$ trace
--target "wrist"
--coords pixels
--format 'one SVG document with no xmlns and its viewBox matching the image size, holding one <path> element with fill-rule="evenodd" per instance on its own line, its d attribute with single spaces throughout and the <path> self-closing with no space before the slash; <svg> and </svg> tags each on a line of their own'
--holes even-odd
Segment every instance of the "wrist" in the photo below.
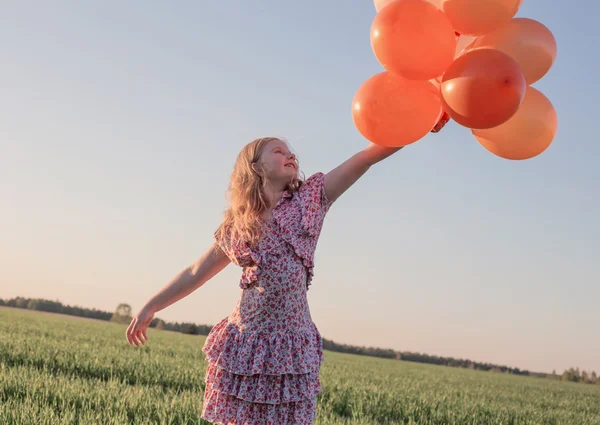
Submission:
<svg viewBox="0 0 600 425">
<path fill-rule="evenodd" d="M 155 300 L 154 299 L 150 299 L 142 308 L 142 310 L 147 312 L 148 313 L 153 314 L 160 310 L 156 304 Z"/>
<path fill-rule="evenodd" d="M 364 150 L 365 155 L 367 156 L 367 160 L 370 165 L 372 165 L 392 155 L 404 147 L 390 147 L 378 145 L 374 143 L 370 143 Z"/>
</svg>

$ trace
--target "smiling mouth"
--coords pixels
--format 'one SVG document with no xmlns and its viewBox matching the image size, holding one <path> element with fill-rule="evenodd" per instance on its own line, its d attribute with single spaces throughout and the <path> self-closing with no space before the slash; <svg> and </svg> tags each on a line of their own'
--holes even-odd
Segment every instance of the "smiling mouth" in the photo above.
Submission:
<svg viewBox="0 0 600 425">
<path fill-rule="evenodd" d="M 297 167 L 293 164 L 286 164 L 285 167 L 290 167 L 295 169 Z"/>
</svg>

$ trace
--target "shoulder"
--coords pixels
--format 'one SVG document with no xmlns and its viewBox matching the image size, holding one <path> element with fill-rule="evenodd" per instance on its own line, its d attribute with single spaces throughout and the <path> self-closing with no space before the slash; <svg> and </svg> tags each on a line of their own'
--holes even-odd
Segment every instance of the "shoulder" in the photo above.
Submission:
<svg viewBox="0 0 600 425">
<path fill-rule="evenodd" d="M 301 195 L 319 191 L 324 187 L 324 182 L 325 174 L 321 172 L 316 172 L 305 180 L 299 187 L 298 191 Z"/>
<path fill-rule="evenodd" d="M 321 208 L 328 209 L 332 203 L 327 196 L 325 189 L 325 174 L 322 172 L 317 172 L 306 179 L 298 189 L 298 193 L 300 201 L 303 205 L 310 205 L 314 206 L 317 205 Z"/>
<path fill-rule="evenodd" d="M 213 235 L 215 244 L 222 250 L 232 263 L 242 266 L 249 265 L 257 261 L 255 254 L 246 242 L 246 241 L 238 237 L 233 236 L 229 226 L 223 226 L 222 223 Z"/>
</svg>

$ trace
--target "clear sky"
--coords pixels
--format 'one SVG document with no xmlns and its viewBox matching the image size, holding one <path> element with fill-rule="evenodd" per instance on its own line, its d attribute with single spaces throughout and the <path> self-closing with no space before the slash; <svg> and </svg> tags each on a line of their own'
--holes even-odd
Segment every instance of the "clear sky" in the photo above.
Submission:
<svg viewBox="0 0 600 425">
<path fill-rule="evenodd" d="M 351 100 L 365 79 L 382 70 L 370 49 L 369 30 L 375 11 L 370 0 L 239 1 L 15 2 L 4 4 L 0 16 L 0 76 L 3 82 L 0 97 L 0 297 L 40 297 L 111 311 L 122 301 L 136 309 L 209 246 L 225 205 L 225 192 L 235 157 L 244 144 L 259 136 L 285 136 L 299 156 L 305 176 L 331 169 L 366 145 L 351 121 Z M 599 310 L 600 306 L 600 146 L 598 134 L 598 3 L 588 0 L 575 7 L 565 2 L 525 0 L 518 15 L 538 19 L 552 30 L 559 44 L 555 66 L 535 86 L 548 96 L 557 110 L 560 128 L 552 146 L 539 157 L 521 162 L 502 160 L 485 151 L 465 128 L 451 122 L 440 134 L 428 136 L 375 167 L 334 204 L 325 223 L 316 256 L 315 280 L 308 294 L 313 318 L 324 337 L 339 342 L 459 357 L 546 372 L 572 367 L 600 370 Z M 232 265 L 196 292 L 156 315 L 167 320 L 213 324 L 230 313 L 239 295 L 239 269 Z"/>
</svg>

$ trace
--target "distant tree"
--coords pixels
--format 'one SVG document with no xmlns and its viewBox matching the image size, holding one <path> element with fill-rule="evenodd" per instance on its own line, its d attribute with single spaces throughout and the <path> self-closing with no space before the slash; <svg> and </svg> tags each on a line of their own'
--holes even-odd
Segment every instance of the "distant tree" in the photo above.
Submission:
<svg viewBox="0 0 600 425">
<path fill-rule="evenodd" d="M 165 323 L 162 319 L 158 318 L 154 318 L 151 322 L 150 326 L 151 328 L 155 328 L 160 330 L 164 330 L 165 328 Z"/>
<path fill-rule="evenodd" d="M 41 304 L 40 300 L 32 299 L 30 300 L 29 300 L 27 305 L 27 309 L 34 310 L 40 310 L 40 304 Z"/>
<path fill-rule="evenodd" d="M 124 303 L 120 303 L 117 307 L 112 317 L 111 316 L 111 321 L 119 323 L 124 323 L 124 324 L 128 323 L 132 320 L 131 311 L 131 305 Z"/>
<path fill-rule="evenodd" d="M 0 298 L 0 306 L 4 306 L 5 305 L 5 301 L 4 300 Z"/>
<path fill-rule="evenodd" d="M 183 326 L 183 328 L 182 332 L 188 334 L 197 334 L 197 326 L 194 324 L 187 324 Z"/>
<path fill-rule="evenodd" d="M 589 375 L 587 371 L 583 370 L 581 373 L 581 382 L 586 383 L 587 383 L 591 380 L 590 379 Z"/>
<path fill-rule="evenodd" d="M 593 384 L 597 383 L 598 379 L 597 375 L 595 371 L 592 371 L 591 374 L 591 378 L 590 376 L 591 382 Z"/>
<path fill-rule="evenodd" d="M 15 307 L 20 308 L 27 308 L 27 307 L 29 300 L 25 298 L 21 297 L 17 297 L 17 298 L 15 301 Z"/>
<path fill-rule="evenodd" d="M 575 369 L 571 367 L 563 372 L 562 379 L 564 381 L 576 382 L 580 382 L 580 375 L 579 368 Z"/>
</svg>

